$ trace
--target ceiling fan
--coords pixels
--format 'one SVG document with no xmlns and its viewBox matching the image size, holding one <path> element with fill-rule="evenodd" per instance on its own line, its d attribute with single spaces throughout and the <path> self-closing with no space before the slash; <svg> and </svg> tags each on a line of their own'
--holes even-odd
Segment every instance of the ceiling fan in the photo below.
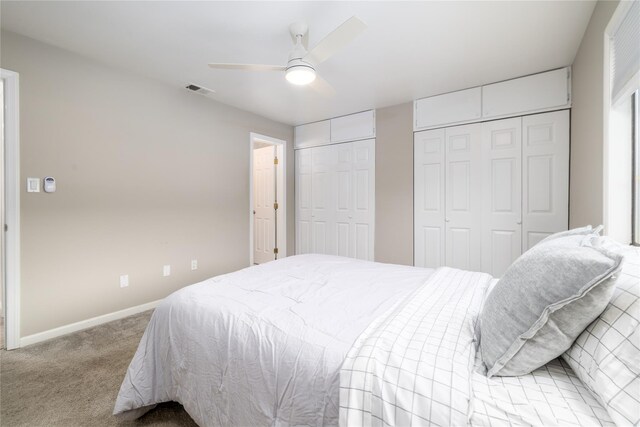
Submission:
<svg viewBox="0 0 640 427">
<path fill-rule="evenodd" d="M 366 29 L 367 25 L 355 16 L 347 20 L 308 51 L 306 42 L 308 29 L 307 23 L 297 22 L 290 25 L 289 29 L 295 44 L 293 49 L 290 53 L 287 64 L 283 66 L 276 65 L 254 64 L 219 63 L 210 63 L 209 67 L 217 69 L 231 69 L 257 71 L 284 71 L 287 81 L 295 85 L 307 85 L 315 81 L 314 87 L 324 93 L 333 92 L 332 87 L 316 74 L 316 66 L 330 58 L 334 54 L 353 40 Z"/>
</svg>

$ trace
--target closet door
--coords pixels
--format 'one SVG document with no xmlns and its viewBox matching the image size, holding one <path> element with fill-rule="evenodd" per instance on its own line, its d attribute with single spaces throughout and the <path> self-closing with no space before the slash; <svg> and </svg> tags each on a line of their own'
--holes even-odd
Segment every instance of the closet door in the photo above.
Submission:
<svg viewBox="0 0 640 427">
<path fill-rule="evenodd" d="M 295 183 L 296 193 L 295 197 L 296 205 L 296 254 L 306 254 L 312 252 L 311 227 L 312 211 L 311 207 L 312 193 L 311 183 L 312 181 L 312 149 L 295 150 Z"/>
<path fill-rule="evenodd" d="M 482 219 L 482 270 L 496 277 L 501 277 L 514 260 L 521 254 L 522 226 L 521 213 L 521 174 L 522 118 L 516 118 L 487 122 L 482 124 L 482 177 L 483 196 Z"/>
<path fill-rule="evenodd" d="M 336 254 L 334 234 L 335 226 L 335 219 L 332 193 L 335 165 L 335 157 L 336 151 L 332 145 L 312 148 L 311 199 L 311 252 L 321 254 Z"/>
<path fill-rule="evenodd" d="M 352 171 L 353 151 L 353 147 L 351 143 L 332 145 L 331 147 L 336 151 L 336 160 L 337 160 L 334 183 L 332 194 L 335 198 L 335 229 L 336 255 L 348 257 L 352 257 L 353 249 L 351 234 L 353 211 L 353 175 Z"/>
<path fill-rule="evenodd" d="M 310 253 L 329 254 L 374 261 L 375 195 L 375 139 L 296 150 L 296 254 Z"/>
<path fill-rule="evenodd" d="M 446 255 L 445 262 L 447 266 L 479 272 L 482 268 L 481 256 L 482 196 L 481 150 L 482 124 L 473 124 L 445 129 L 446 145 L 445 161 L 446 175 L 446 213 L 445 217 L 446 235 Z"/>
<path fill-rule="evenodd" d="M 353 208 L 350 218 L 350 229 L 351 247 L 350 256 L 358 259 L 374 261 L 375 197 L 375 140 L 366 140 L 349 143 L 352 148 L 352 186 Z"/>
<path fill-rule="evenodd" d="M 445 129 L 440 129 L 420 132 L 414 134 L 414 266 L 436 268 L 445 264 Z"/>
<path fill-rule="evenodd" d="M 527 250 L 548 235 L 568 229 L 568 191 L 569 169 L 569 110 L 533 115 L 523 117 L 523 251 Z"/>
</svg>

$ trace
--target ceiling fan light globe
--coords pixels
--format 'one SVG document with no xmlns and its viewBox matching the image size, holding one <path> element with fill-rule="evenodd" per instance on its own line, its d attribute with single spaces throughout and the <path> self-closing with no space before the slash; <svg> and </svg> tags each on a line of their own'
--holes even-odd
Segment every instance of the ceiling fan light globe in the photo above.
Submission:
<svg viewBox="0 0 640 427">
<path fill-rule="evenodd" d="M 316 77 L 316 73 L 314 69 L 308 66 L 302 65 L 299 65 L 291 67 L 286 70 L 285 76 L 288 82 L 295 85 L 306 85 L 312 83 Z"/>
</svg>

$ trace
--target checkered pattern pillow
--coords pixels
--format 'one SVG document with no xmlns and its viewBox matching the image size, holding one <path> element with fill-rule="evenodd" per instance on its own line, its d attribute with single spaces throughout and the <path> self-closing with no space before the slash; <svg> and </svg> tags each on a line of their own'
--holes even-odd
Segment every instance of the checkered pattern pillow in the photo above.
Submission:
<svg viewBox="0 0 640 427">
<path fill-rule="evenodd" d="M 617 425 L 640 425 L 640 251 L 636 248 L 620 246 L 606 240 L 603 244 L 608 249 L 623 253 L 626 259 L 617 282 L 617 287 L 610 302 L 602 314 L 593 322 L 586 329 L 563 356 L 578 376 L 601 402 Z"/>
</svg>

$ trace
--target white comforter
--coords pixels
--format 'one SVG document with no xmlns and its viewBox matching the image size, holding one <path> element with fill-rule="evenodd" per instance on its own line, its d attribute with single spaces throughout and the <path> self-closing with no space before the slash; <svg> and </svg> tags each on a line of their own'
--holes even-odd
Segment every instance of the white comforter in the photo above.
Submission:
<svg viewBox="0 0 640 427">
<path fill-rule="evenodd" d="M 338 425 L 339 371 L 347 353 L 360 334 L 375 320 L 426 282 L 433 270 L 374 263 L 321 255 L 306 255 L 292 257 L 210 279 L 175 292 L 163 301 L 155 311 L 126 374 L 113 412 L 130 418 L 140 416 L 159 402 L 174 401 L 182 403 L 189 414 L 200 426 L 219 425 L 252 426 L 283 425 Z"/>
</svg>

